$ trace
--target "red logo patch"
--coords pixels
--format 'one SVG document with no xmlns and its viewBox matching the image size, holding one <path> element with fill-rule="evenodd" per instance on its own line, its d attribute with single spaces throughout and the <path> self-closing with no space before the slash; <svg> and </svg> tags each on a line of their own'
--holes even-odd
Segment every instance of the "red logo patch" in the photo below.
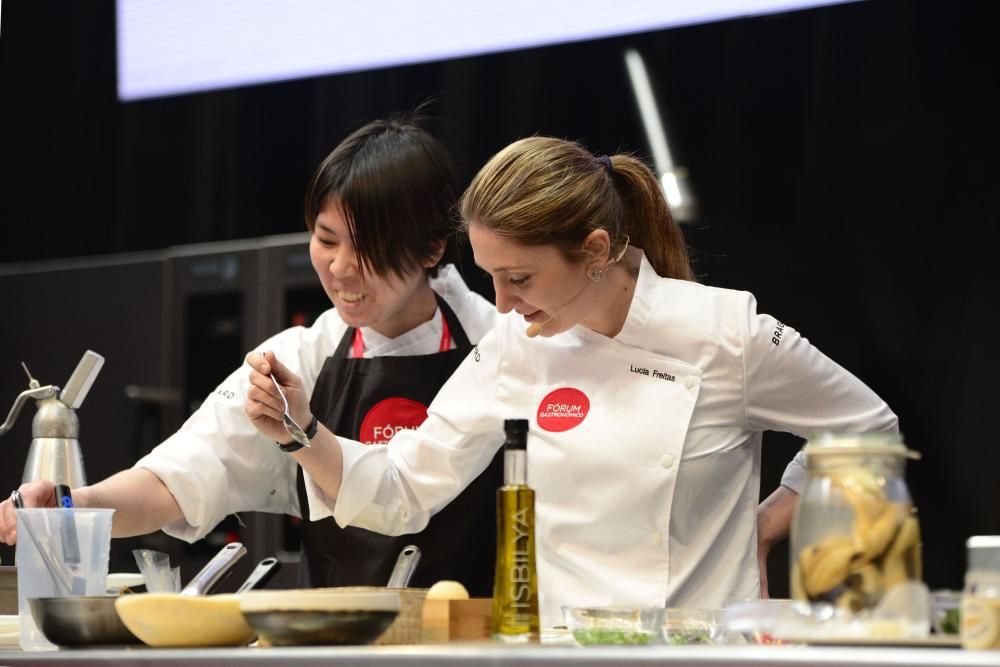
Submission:
<svg viewBox="0 0 1000 667">
<path fill-rule="evenodd" d="M 416 429 L 427 418 L 427 408 L 419 402 L 405 398 L 393 397 L 381 401 L 374 405 L 362 421 L 359 434 L 359 440 L 365 444 L 386 444 L 396 432 L 405 429 Z"/>
<path fill-rule="evenodd" d="M 538 408 L 537 415 L 537 423 L 542 429 L 552 432 L 561 432 L 569 430 L 579 425 L 585 418 L 589 411 L 590 405 L 588 397 L 580 390 L 573 388 L 562 388 L 553 391 L 543 398 Z"/>
</svg>

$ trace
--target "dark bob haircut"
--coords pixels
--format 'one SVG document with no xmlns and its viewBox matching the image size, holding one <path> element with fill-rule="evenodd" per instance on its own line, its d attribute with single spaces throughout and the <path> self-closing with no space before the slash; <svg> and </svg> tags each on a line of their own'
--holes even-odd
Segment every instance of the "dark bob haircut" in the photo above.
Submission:
<svg viewBox="0 0 1000 667">
<path fill-rule="evenodd" d="M 459 191 L 455 167 L 445 146 L 420 126 L 421 118 L 415 114 L 370 122 L 347 137 L 324 159 L 311 180 L 305 196 L 305 223 L 312 233 L 321 210 L 331 204 L 340 205 L 361 270 L 385 277 L 392 275 L 400 277 L 419 269 L 446 243 L 444 258 L 452 257 L 453 214 Z M 429 272 L 433 277 L 438 269 L 436 265 Z"/>
</svg>

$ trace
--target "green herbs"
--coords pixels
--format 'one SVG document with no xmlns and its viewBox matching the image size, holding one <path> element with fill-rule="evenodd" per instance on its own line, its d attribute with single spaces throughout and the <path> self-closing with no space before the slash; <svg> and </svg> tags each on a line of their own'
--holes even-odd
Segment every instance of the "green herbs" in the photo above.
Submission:
<svg viewBox="0 0 1000 667">
<path fill-rule="evenodd" d="M 636 631 L 605 629 L 575 629 L 572 634 L 578 643 L 585 646 L 596 645 L 648 645 L 652 643 L 653 635 L 649 633 Z"/>
<path fill-rule="evenodd" d="M 709 644 L 713 642 L 708 632 L 696 630 L 691 631 L 671 632 L 667 633 L 667 640 L 669 644 L 674 645 Z"/>
</svg>

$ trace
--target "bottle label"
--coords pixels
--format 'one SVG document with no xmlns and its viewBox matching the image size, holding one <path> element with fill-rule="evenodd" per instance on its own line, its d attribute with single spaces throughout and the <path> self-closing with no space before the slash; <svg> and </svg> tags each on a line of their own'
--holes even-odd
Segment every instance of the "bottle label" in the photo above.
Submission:
<svg viewBox="0 0 1000 667">
<path fill-rule="evenodd" d="M 967 595 L 963 597 L 961 608 L 961 639 L 963 647 L 967 649 L 1000 649 L 1000 598 L 990 598 Z"/>
<path fill-rule="evenodd" d="M 514 530 L 514 536 L 510 545 L 510 552 L 513 556 L 512 563 L 509 572 L 509 590 L 510 608 L 509 622 L 513 624 L 527 623 L 534 605 L 532 604 L 531 581 L 532 569 L 530 543 L 531 536 L 527 519 L 528 509 L 523 509 L 516 512 L 513 516 L 512 526 Z"/>
</svg>

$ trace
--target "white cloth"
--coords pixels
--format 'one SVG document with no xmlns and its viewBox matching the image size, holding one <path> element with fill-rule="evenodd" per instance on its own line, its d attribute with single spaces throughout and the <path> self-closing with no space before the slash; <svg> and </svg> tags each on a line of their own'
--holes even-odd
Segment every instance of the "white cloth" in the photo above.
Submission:
<svg viewBox="0 0 1000 667">
<path fill-rule="evenodd" d="M 152 472 L 164 482 L 180 506 L 185 519 L 163 528 L 169 534 L 191 542 L 202 538 L 230 513 L 249 510 L 300 515 L 296 486 L 297 462 L 277 448 L 273 441 L 258 433 L 244 413 L 244 402 L 249 383 L 249 367 L 243 365 L 230 374 L 178 431 L 134 465 Z M 334 308 L 323 313 L 310 328 L 292 327 L 266 340 L 255 349 L 262 351 L 273 350 L 279 359 L 300 377 L 307 392 L 311 395 L 324 362 L 334 351 L 348 328 Z M 440 268 L 438 276 L 430 281 L 431 287 L 442 296 L 454 312 L 471 342 L 476 343 L 492 326 L 496 313 L 493 304 L 468 289 L 453 265 Z M 440 308 L 432 319 L 393 339 L 362 327 L 366 357 L 431 354 L 439 351 L 442 329 Z"/>
<path fill-rule="evenodd" d="M 343 438 L 344 480 L 335 505 L 306 477 L 313 515 L 332 514 L 341 526 L 354 525 L 389 534 L 416 532 L 487 465 L 501 443 L 503 418 L 530 417 L 528 478 L 536 493 L 539 585 L 542 625 L 561 624 L 560 605 L 682 606 L 719 607 L 734 599 L 753 599 L 759 594 L 755 514 L 759 493 L 761 431 L 769 429 L 787 431 L 806 437 L 815 430 L 854 431 L 893 430 L 898 422 L 884 402 L 855 377 L 821 353 L 793 329 L 758 311 L 752 294 L 658 277 L 644 257 L 626 324 L 614 340 L 579 327 L 550 338 L 526 338 L 524 319 L 513 313 L 498 318 L 495 326 L 437 395 L 421 428 L 397 434 L 387 446 L 363 446 Z M 559 434 L 541 429 L 538 420 L 550 391 L 566 387 L 580 389 L 589 400 L 589 413 L 577 427 Z"/>
</svg>

